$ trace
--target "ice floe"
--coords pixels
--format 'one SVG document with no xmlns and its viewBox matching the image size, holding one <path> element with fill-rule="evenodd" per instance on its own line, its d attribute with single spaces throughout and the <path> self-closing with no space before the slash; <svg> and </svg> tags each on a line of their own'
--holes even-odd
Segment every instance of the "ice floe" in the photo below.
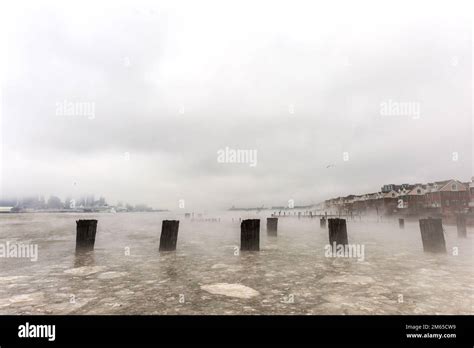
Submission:
<svg viewBox="0 0 474 348">
<path fill-rule="evenodd" d="M 65 270 L 64 273 L 83 276 L 93 274 L 101 271 L 105 269 L 105 267 L 101 266 L 85 266 L 81 267 L 75 268 Z"/>
<path fill-rule="evenodd" d="M 249 287 L 240 284 L 218 283 L 207 285 L 201 286 L 201 289 L 213 294 L 222 295 L 232 297 L 243 298 L 248 299 L 259 295 L 259 292 Z"/>
</svg>

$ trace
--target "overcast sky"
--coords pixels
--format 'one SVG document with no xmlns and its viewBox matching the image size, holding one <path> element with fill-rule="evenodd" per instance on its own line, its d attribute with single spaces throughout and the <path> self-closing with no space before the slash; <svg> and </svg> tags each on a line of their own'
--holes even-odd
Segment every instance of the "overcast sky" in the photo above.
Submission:
<svg viewBox="0 0 474 348">
<path fill-rule="evenodd" d="M 181 198 L 189 209 L 238 206 L 283 205 L 293 198 L 296 205 L 314 203 L 334 196 L 378 191 L 383 184 L 424 182 L 453 178 L 467 181 L 472 176 L 472 24 L 468 2 L 400 1 L 323 1 L 201 1 L 124 1 L 43 1 L 3 4 L 1 11 L 2 48 L 1 187 L 3 197 L 31 194 L 79 195 L 87 192 L 105 196 L 109 202 L 147 203 L 156 208 L 176 209 Z M 257 165 L 217 162 L 217 152 L 224 148 L 257 150 Z M 58 113 L 58 103 L 87 103 L 95 112 L 70 115 Z M 397 114 L 396 106 L 409 106 Z"/>
</svg>

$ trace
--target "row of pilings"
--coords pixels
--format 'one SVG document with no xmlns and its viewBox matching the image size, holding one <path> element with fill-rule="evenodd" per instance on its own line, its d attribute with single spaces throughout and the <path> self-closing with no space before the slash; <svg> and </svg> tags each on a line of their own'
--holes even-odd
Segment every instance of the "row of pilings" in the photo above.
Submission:
<svg viewBox="0 0 474 348">
<path fill-rule="evenodd" d="M 446 252 L 446 246 L 442 224 L 442 219 L 438 218 L 419 219 L 419 224 L 424 252 Z M 246 219 L 241 222 L 241 241 L 240 250 L 245 251 L 260 251 L 260 219 Z M 95 242 L 98 220 L 76 220 L 76 250 L 93 250 Z M 346 220 L 339 218 L 330 218 L 322 217 L 320 220 L 320 227 L 324 228 L 328 227 L 330 245 L 348 245 L 348 237 Z M 159 251 L 175 251 L 177 245 L 179 226 L 179 220 L 163 220 L 160 239 Z M 274 217 L 268 217 L 266 227 L 267 235 L 273 237 L 277 237 L 278 223 L 278 218 Z M 457 227 L 458 237 L 463 238 L 467 237 L 466 220 L 464 216 L 459 216 L 457 220 Z M 403 229 L 405 225 L 404 219 L 399 219 L 399 228 Z"/>
</svg>

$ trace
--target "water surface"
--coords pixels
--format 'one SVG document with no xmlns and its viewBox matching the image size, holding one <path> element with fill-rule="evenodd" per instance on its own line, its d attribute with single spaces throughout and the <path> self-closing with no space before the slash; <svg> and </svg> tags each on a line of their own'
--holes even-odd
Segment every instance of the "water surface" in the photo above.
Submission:
<svg viewBox="0 0 474 348">
<path fill-rule="evenodd" d="M 418 223 L 406 221 L 404 230 L 399 229 L 396 219 L 348 221 L 349 242 L 364 245 L 365 253 L 363 262 L 353 258 L 326 258 L 324 247 L 328 242 L 328 231 L 320 228 L 318 219 L 279 218 L 278 237 L 266 237 L 265 220 L 269 212 L 251 215 L 225 212 L 207 215 L 203 218 L 220 217 L 220 222 L 193 221 L 167 213 L 69 214 L 0 214 L 0 242 L 38 244 L 38 259 L 35 263 L 28 259 L 0 258 L 0 314 L 473 314 L 474 275 L 472 229 L 468 228 L 468 239 L 458 239 L 455 226 L 444 226 L 448 253 L 444 255 L 423 253 Z M 240 236 L 239 216 L 261 218 L 261 252 L 239 252 Z M 87 253 L 75 254 L 75 219 L 94 218 L 99 220 L 95 250 Z M 161 221 L 166 218 L 178 218 L 180 222 L 177 252 L 158 253 Z"/>
</svg>

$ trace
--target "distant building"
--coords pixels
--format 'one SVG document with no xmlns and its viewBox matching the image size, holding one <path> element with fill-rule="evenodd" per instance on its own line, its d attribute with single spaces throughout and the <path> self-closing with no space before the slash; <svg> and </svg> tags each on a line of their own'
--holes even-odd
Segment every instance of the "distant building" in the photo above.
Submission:
<svg viewBox="0 0 474 348">
<path fill-rule="evenodd" d="M 426 203 L 426 199 L 425 195 L 427 191 L 423 185 L 419 184 L 412 188 L 408 193 L 406 197 L 407 197 L 407 207 L 410 213 L 420 213 L 424 211 Z"/>
<path fill-rule="evenodd" d="M 383 193 L 387 193 L 391 191 L 400 192 L 404 190 L 409 190 L 414 186 L 410 184 L 403 184 L 399 185 L 391 184 L 387 184 L 382 186 L 381 191 Z"/>
<path fill-rule="evenodd" d="M 468 187 L 469 187 L 469 194 L 470 198 L 469 203 L 469 211 L 474 212 L 474 177 L 472 177 Z"/>
<path fill-rule="evenodd" d="M 469 207 L 469 187 L 457 180 L 446 180 L 448 181 L 436 182 L 428 185 L 427 188 L 428 192 L 425 194 L 426 200 L 426 207 L 432 209 L 433 209 L 442 214 L 452 214 L 467 211 Z"/>
<path fill-rule="evenodd" d="M 396 190 L 396 186 L 398 185 L 391 184 L 387 184 L 382 186 L 381 191 L 383 193 L 388 193 L 388 192 Z"/>
<path fill-rule="evenodd" d="M 12 211 L 13 207 L 11 206 L 0 206 L 0 213 L 10 213 Z"/>
<path fill-rule="evenodd" d="M 392 190 L 389 192 L 384 193 L 382 197 L 383 203 L 382 208 L 382 212 L 386 214 L 391 214 L 397 211 L 398 201 L 399 194 L 394 190 Z"/>
<path fill-rule="evenodd" d="M 326 207 L 330 209 L 332 208 L 339 212 L 348 213 L 354 212 L 359 214 L 370 211 L 375 211 L 379 214 L 390 214 L 394 213 L 413 214 L 431 214 L 454 215 L 461 212 L 474 211 L 474 176 L 470 182 L 463 183 L 458 180 L 453 179 L 424 184 L 419 183 L 413 184 L 400 184 L 402 185 L 389 184 L 383 185 L 380 192 L 357 195 L 351 195 L 344 197 L 340 197 L 329 199 L 324 202 Z"/>
</svg>

